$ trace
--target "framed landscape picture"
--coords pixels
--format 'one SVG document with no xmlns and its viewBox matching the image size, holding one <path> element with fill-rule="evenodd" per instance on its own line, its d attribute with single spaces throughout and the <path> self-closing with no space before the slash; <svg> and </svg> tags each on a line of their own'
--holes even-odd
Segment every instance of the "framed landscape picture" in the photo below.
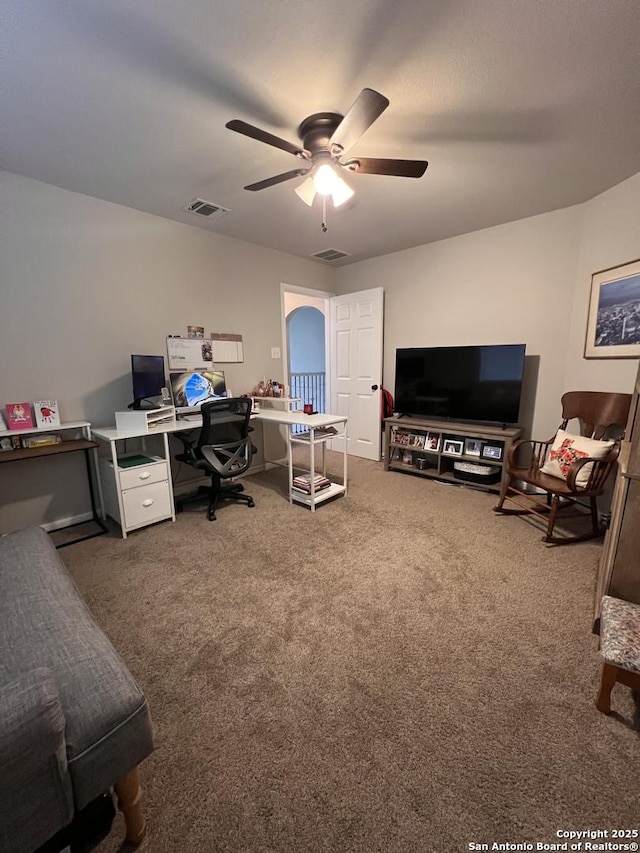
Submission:
<svg viewBox="0 0 640 853">
<path fill-rule="evenodd" d="M 640 356 L 640 259 L 624 265 L 594 273 L 592 278 L 584 357 L 589 358 L 636 358 Z"/>
</svg>

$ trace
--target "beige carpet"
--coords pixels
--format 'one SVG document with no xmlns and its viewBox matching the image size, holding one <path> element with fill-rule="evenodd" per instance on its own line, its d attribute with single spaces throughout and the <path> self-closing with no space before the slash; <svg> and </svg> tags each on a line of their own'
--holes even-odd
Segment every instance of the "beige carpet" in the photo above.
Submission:
<svg viewBox="0 0 640 853">
<path fill-rule="evenodd" d="M 638 713 L 629 689 L 616 687 L 612 701 L 620 716 L 604 717 L 593 707 L 599 671 L 597 641 L 590 631 L 599 543 L 556 548 L 543 545 L 540 531 L 521 519 L 493 515 L 494 496 L 383 470 L 382 464 L 350 459 L 349 494 L 311 512 L 284 499 L 284 472 L 261 473 L 245 481 L 258 506 L 224 505 L 213 523 L 200 511 L 132 534 L 125 542 L 115 533 L 61 551 L 92 610 L 146 692 L 154 721 L 158 749 L 142 767 L 149 829 L 144 851 L 244 851 L 358 851 L 446 853 L 469 850 L 469 843 L 558 841 L 557 829 L 634 828 L 638 815 L 639 748 Z M 98 848 L 101 853 L 116 851 L 124 831 L 119 817 L 110 836 Z"/>
</svg>

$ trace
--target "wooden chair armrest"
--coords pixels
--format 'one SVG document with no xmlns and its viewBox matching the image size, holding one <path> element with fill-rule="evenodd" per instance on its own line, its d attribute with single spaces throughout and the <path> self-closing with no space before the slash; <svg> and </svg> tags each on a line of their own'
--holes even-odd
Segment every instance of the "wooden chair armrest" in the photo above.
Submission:
<svg viewBox="0 0 640 853">
<path fill-rule="evenodd" d="M 527 464 L 529 468 L 540 468 L 544 463 L 549 447 L 553 442 L 555 436 L 550 439 L 545 441 L 541 441 L 530 439 L 521 439 L 516 441 L 511 445 L 507 454 L 507 462 L 508 468 L 526 467 L 517 463 L 518 457 L 522 458 L 525 454 L 522 452 L 529 448 L 527 454 L 530 461 Z"/>
<path fill-rule="evenodd" d="M 601 490 L 609 474 L 619 455 L 620 449 L 619 443 L 616 443 L 605 457 L 597 459 L 590 457 L 586 457 L 575 460 L 570 464 L 567 475 L 566 480 L 568 486 L 571 490 L 590 491 L 597 491 Z M 587 483 L 581 486 L 576 486 L 576 479 L 581 469 L 591 463 L 592 466 Z"/>
</svg>

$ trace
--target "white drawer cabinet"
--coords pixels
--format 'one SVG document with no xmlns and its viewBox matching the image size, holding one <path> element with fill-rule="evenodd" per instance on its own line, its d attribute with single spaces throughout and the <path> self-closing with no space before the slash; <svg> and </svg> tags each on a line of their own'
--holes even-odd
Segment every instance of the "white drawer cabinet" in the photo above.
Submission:
<svg viewBox="0 0 640 853">
<path fill-rule="evenodd" d="M 119 473 L 120 485 L 122 490 L 129 489 L 160 482 L 168 480 L 168 469 L 166 460 L 158 460 L 151 464 L 140 465 L 129 468 L 120 469 Z"/>
<path fill-rule="evenodd" d="M 171 519 L 175 520 L 175 515 L 169 465 L 167 460 L 159 457 L 151 457 L 152 461 L 129 467 L 115 466 L 112 458 L 105 457 L 101 458 L 101 477 L 106 513 L 121 526 L 123 538 L 131 531 L 162 520 Z M 124 461 L 127 457 L 119 457 L 117 461 Z"/>
<path fill-rule="evenodd" d="M 170 495 L 166 482 L 162 481 L 127 489 L 122 491 L 122 497 L 125 526 L 128 531 L 172 516 L 172 511 Z"/>
</svg>

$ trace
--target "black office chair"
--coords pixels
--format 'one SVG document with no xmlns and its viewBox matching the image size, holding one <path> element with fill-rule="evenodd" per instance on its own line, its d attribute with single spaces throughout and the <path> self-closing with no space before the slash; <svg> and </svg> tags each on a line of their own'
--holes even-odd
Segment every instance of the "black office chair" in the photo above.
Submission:
<svg viewBox="0 0 640 853">
<path fill-rule="evenodd" d="M 249 424 L 252 402 L 250 398 L 222 398 L 211 402 L 204 403 L 201 408 L 203 423 L 196 442 L 190 441 L 188 433 L 175 433 L 184 446 L 184 453 L 176 454 L 175 459 L 207 473 L 212 478 L 210 487 L 200 487 L 196 494 L 176 500 L 176 511 L 182 511 L 184 504 L 202 500 L 203 495 L 209 495 L 208 520 L 215 520 L 215 510 L 220 499 L 227 499 L 244 502 L 250 507 L 255 506 L 253 498 L 243 493 L 244 486 L 239 483 L 223 485 L 222 480 L 238 476 L 248 470 L 255 450 L 248 434 L 254 430 Z"/>
</svg>

